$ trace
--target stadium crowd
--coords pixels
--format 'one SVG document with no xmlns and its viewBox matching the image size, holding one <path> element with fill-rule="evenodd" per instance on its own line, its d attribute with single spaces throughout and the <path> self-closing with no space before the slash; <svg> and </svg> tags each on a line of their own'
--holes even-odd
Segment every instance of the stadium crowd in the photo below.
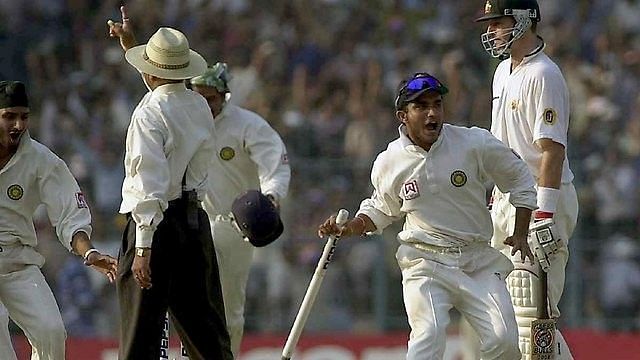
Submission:
<svg viewBox="0 0 640 360">
<path fill-rule="evenodd" d="M 232 71 L 231 101 L 256 111 L 270 122 L 287 144 L 293 173 L 290 194 L 282 206 L 286 231 L 278 241 L 257 254 L 248 290 L 247 332 L 286 332 L 290 327 L 324 243 L 315 236 L 317 225 L 342 203 L 357 209 L 357 200 L 369 193 L 369 167 L 382 145 L 397 136 L 397 123 L 393 116 L 393 95 L 400 78 L 413 71 L 430 70 L 446 83 L 451 91 L 446 100 L 447 122 L 489 127 L 491 74 L 497 63 L 484 53 L 480 40 L 482 25 L 473 22 L 485 4 L 480 0 L 369 0 L 131 0 L 126 2 L 139 39 L 147 39 L 160 24 L 181 29 L 190 38 L 190 45 L 211 63 L 226 61 Z M 635 0 L 539 0 L 548 53 L 559 63 L 568 82 L 572 103 L 569 154 L 580 199 L 579 227 L 572 244 L 569 274 L 565 299 L 574 311 L 564 316 L 565 325 L 616 330 L 638 330 L 640 322 L 640 27 L 640 2 Z M 116 256 L 125 219 L 117 213 L 123 176 L 124 136 L 133 108 L 145 90 L 137 72 L 126 64 L 118 43 L 108 37 L 106 19 L 118 19 L 120 0 L 0 0 L 0 79 L 23 80 L 32 91 L 32 135 L 65 159 L 87 195 L 94 219 L 94 244 Z M 393 256 L 396 246 L 392 230 L 380 238 L 341 241 L 307 329 L 325 330 L 380 331 L 405 326 L 406 321 L 390 321 L 403 315 L 397 268 Z M 115 288 L 89 272 L 56 242 L 45 218 L 38 225 L 40 249 L 47 261 L 43 270 L 57 297 L 70 336 L 113 336 L 117 330 Z"/>
</svg>

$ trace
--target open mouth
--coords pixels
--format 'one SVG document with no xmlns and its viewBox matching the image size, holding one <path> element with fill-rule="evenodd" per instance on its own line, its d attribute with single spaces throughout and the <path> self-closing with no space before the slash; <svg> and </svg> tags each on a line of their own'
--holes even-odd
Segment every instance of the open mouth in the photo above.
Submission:
<svg viewBox="0 0 640 360">
<path fill-rule="evenodd" d="M 427 123 L 425 126 L 426 129 L 430 131 L 434 131 L 437 130 L 438 126 L 438 124 L 436 123 Z"/>
<path fill-rule="evenodd" d="M 11 141 L 16 142 L 19 140 L 22 134 L 23 133 L 19 133 L 14 132 L 10 133 L 9 132 L 9 136 L 11 140 Z"/>
</svg>

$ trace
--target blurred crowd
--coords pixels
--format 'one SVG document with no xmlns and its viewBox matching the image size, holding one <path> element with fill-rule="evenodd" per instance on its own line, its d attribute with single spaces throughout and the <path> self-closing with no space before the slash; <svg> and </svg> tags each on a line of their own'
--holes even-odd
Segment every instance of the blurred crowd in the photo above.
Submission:
<svg viewBox="0 0 640 360">
<path fill-rule="evenodd" d="M 484 53 L 479 37 L 485 29 L 473 21 L 485 7 L 483 0 L 125 0 L 138 40 L 143 43 L 160 26 L 176 27 L 187 34 L 191 46 L 210 62 L 227 61 L 232 72 L 231 101 L 261 114 L 281 134 L 288 148 L 293 173 L 290 194 L 282 206 L 286 230 L 281 240 L 258 252 L 248 289 L 247 332 L 288 332 L 324 243 L 315 234 L 318 223 L 341 207 L 355 212 L 360 200 L 371 191 L 368 175 L 373 159 L 398 132 L 392 106 L 396 84 L 409 73 L 426 70 L 441 79 L 451 90 L 445 99 L 446 121 L 460 125 L 489 127 L 491 78 L 497 62 Z M 543 20 L 537 30 L 547 42 L 546 52 L 561 66 L 571 91 L 572 109 L 569 156 L 580 198 L 580 223 L 571 245 L 570 275 L 564 307 L 572 307 L 565 325 L 616 330 L 638 330 L 640 315 L 640 243 L 640 21 L 640 0 L 539 0 Z M 119 20 L 121 0 L 0 0 L 0 78 L 25 81 L 32 99 L 31 136 L 50 147 L 67 162 L 86 193 L 94 219 L 94 243 L 116 256 L 124 220 L 117 213 L 123 176 L 124 137 L 132 110 L 146 90 L 137 71 L 127 65 L 117 41 L 108 37 L 107 19 Z M 393 256 L 396 246 L 393 228 L 382 236 L 364 240 L 355 239 L 341 241 L 307 328 L 317 330 L 379 331 L 406 327 L 400 292 L 400 276 Z M 59 302 L 70 336 L 112 336 L 117 330 L 115 288 L 84 270 L 81 261 L 65 252 L 44 220 L 37 224 L 41 252 L 48 258 L 44 270 Z"/>
</svg>

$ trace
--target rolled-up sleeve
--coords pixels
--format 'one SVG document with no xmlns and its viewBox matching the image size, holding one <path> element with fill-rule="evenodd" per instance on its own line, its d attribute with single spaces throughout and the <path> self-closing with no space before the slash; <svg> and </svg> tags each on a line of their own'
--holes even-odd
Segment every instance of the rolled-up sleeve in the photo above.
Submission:
<svg viewBox="0 0 640 360">
<path fill-rule="evenodd" d="M 80 231 L 84 232 L 90 237 L 92 232 L 90 211 L 84 197 L 76 180 L 65 163 L 61 159 L 57 159 L 51 167 L 47 169 L 46 173 L 41 174 L 39 178 L 39 196 L 41 201 L 44 205 L 51 224 L 55 227 L 56 234 L 59 240 L 67 250 L 72 251 L 71 244 L 73 235 Z"/>
<path fill-rule="evenodd" d="M 153 236 L 157 226 L 163 220 L 163 211 L 168 208 L 169 172 L 169 166 L 165 154 L 164 144 L 169 140 L 164 138 L 162 129 L 166 127 L 162 121 L 146 114 L 140 114 L 140 116 L 134 116 L 129 131 L 128 153 L 131 161 L 129 168 L 131 172 L 131 190 L 137 201 L 131 212 L 132 217 L 136 225 L 136 247 L 151 247 Z"/>
</svg>

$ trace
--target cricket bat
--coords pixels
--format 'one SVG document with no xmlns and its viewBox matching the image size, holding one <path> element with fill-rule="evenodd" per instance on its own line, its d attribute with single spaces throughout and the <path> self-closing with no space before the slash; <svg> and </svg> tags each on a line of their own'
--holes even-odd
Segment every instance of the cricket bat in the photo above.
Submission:
<svg viewBox="0 0 640 360">
<path fill-rule="evenodd" d="M 555 342 L 556 321 L 550 317 L 548 309 L 548 291 L 547 274 L 544 270 L 540 269 L 540 275 L 539 280 L 541 292 L 540 293 L 537 314 L 537 319 L 531 323 L 531 360 L 549 360 L 555 358 Z"/>
</svg>

